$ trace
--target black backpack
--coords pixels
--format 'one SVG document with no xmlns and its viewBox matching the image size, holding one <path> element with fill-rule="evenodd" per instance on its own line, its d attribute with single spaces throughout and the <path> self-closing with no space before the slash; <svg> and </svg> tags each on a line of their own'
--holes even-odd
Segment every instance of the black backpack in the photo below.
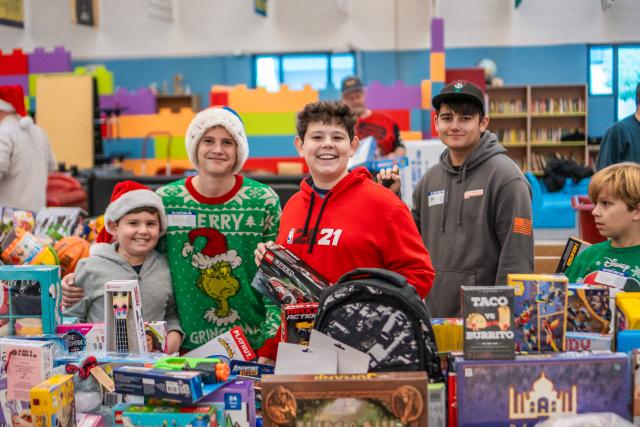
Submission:
<svg viewBox="0 0 640 427">
<path fill-rule="evenodd" d="M 399 274 L 386 270 L 374 268 L 361 268 L 342 275 L 336 284 L 325 290 L 321 296 L 314 325 L 315 329 L 339 341 L 369 354 L 371 358 L 369 372 L 402 371 L 426 371 L 431 382 L 443 380 L 440 363 L 428 309 L 412 286 Z"/>
</svg>

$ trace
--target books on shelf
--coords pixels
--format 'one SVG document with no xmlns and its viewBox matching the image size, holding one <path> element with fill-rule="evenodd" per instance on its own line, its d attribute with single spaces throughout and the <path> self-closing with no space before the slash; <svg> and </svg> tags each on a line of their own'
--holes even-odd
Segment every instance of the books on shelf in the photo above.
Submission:
<svg viewBox="0 0 640 427">
<path fill-rule="evenodd" d="M 497 136 L 499 141 L 504 144 L 526 143 L 527 139 L 526 132 L 526 128 L 499 128 L 494 130 L 494 132 Z"/>
<path fill-rule="evenodd" d="M 522 99 L 512 99 L 508 100 L 489 100 L 489 110 L 490 114 L 511 114 L 526 113 L 525 101 Z"/>
<path fill-rule="evenodd" d="M 584 134 L 584 130 L 572 128 L 560 127 L 552 127 L 548 128 L 544 127 L 542 128 L 532 128 L 531 133 L 531 142 L 535 144 L 537 142 L 555 142 L 559 143 L 566 137 L 573 134 L 580 133 Z"/>
<path fill-rule="evenodd" d="M 537 98 L 532 100 L 530 109 L 532 113 L 585 113 L 585 106 L 584 99 L 580 97 L 576 98 L 560 98 L 549 97 L 545 98 Z"/>
</svg>

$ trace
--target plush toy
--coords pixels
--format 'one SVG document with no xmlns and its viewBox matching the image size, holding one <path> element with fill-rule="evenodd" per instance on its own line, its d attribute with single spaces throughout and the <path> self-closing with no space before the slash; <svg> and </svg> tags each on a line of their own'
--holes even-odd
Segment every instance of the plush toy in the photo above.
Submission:
<svg viewBox="0 0 640 427">
<path fill-rule="evenodd" d="M 75 397 L 76 413 L 83 413 L 100 414 L 103 397 L 102 387 L 93 375 L 91 375 L 91 369 L 97 366 L 97 361 L 95 357 L 89 355 L 79 367 L 73 364 L 66 364 L 65 371 L 69 374 L 73 374 L 74 387 L 75 391 Z"/>
</svg>

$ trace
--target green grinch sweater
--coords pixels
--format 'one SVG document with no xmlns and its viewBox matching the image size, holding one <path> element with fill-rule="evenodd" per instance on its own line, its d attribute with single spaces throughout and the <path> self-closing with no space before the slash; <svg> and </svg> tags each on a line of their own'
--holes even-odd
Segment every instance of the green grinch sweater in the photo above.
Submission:
<svg viewBox="0 0 640 427">
<path fill-rule="evenodd" d="M 242 328 L 254 350 L 260 348 L 266 339 L 275 335 L 279 322 L 279 309 L 250 286 L 257 269 L 253 253 L 258 243 L 276 239 L 281 211 L 279 198 L 269 186 L 237 175 L 235 186 L 228 194 L 215 198 L 209 198 L 199 194 L 192 184 L 191 177 L 161 187 L 157 192 L 162 197 L 168 220 L 167 232 L 160 247 L 168 257 L 181 326 L 185 332 L 184 349 L 193 349 L 236 326 Z"/>
<path fill-rule="evenodd" d="M 579 254 L 567 270 L 565 274 L 572 283 L 585 281 L 590 283 L 594 281 L 598 272 L 603 271 L 613 273 L 621 277 L 621 283 L 624 283 L 624 291 L 640 291 L 640 245 L 623 248 L 612 247 L 609 240 L 592 245 Z"/>
</svg>

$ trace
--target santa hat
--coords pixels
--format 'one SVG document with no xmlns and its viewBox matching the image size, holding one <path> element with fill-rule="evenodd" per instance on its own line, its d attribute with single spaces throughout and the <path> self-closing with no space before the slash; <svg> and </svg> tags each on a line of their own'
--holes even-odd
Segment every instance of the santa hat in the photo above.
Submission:
<svg viewBox="0 0 640 427">
<path fill-rule="evenodd" d="M 249 149 L 246 132 L 242 121 L 239 115 L 232 109 L 228 107 L 211 107 L 198 113 L 193 119 L 188 127 L 185 139 L 186 149 L 189 159 L 193 166 L 198 170 L 197 148 L 199 142 L 206 132 L 213 127 L 220 126 L 224 127 L 231 135 L 237 144 L 237 159 L 233 171 L 234 174 L 238 173 L 242 168 L 249 155 Z"/>
<path fill-rule="evenodd" d="M 199 237 L 206 237 L 206 243 L 199 253 L 194 254 L 192 258 L 192 264 L 197 268 L 202 270 L 211 267 L 220 262 L 227 261 L 234 268 L 240 265 L 241 259 L 237 254 L 237 250 L 229 250 L 226 238 L 222 233 L 215 229 L 211 228 L 200 228 L 191 230 L 188 235 L 188 240 L 184 245 L 182 251 L 182 255 L 186 257 L 193 253 L 195 240 Z"/>
<path fill-rule="evenodd" d="M 21 116 L 20 125 L 22 128 L 26 129 L 34 123 L 31 117 L 27 115 L 24 103 L 24 93 L 21 85 L 6 85 L 4 86 L 0 86 L 0 111 L 17 114 Z"/>
<path fill-rule="evenodd" d="M 104 227 L 97 239 L 98 242 L 110 242 L 113 234 L 113 230 L 110 226 L 110 222 L 116 222 L 125 215 L 131 211 L 138 208 L 149 207 L 157 209 L 160 222 L 160 231 L 162 235 L 167 229 L 167 219 L 161 197 L 147 187 L 134 181 L 127 180 L 117 183 L 114 188 L 110 202 L 104 215 Z"/>
</svg>

